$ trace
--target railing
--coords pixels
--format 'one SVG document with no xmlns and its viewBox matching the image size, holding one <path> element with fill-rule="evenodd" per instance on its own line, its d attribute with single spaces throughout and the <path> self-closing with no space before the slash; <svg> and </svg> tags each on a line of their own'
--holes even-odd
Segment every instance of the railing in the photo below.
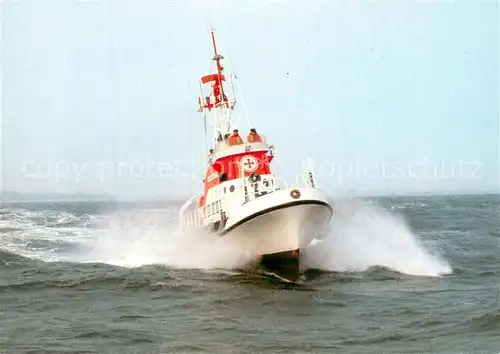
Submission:
<svg viewBox="0 0 500 354">
<path fill-rule="evenodd" d="M 240 179 L 240 189 L 242 196 L 241 205 L 247 202 L 282 189 L 308 187 L 316 188 L 316 184 L 311 166 L 309 167 L 305 175 L 296 177 L 293 184 L 289 184 L 285 179 L 273 176 L 272 177 L 264 175 L 256 182 L 251 182 L 248 178 Z M 192 202 L 201 196 L 197 195 L 191 198 L 182 206 L 180 211 L 182 222 L 190 227 L 202 224 L 202 218 L 209 218 L 220 214 L 224 211 L 223 207 L 228 208 L 227 204 L 223 202 L 227 195 L 220 195 L 218 200 L 201 208 L 196 207 L 191 211 L 186 214 L 186 209 L 194 203 Z M 216 217 L 214 221 L 219 220 Z"/>
<path fill-rule="evenodd" d="M 197 226 L 202 224 L 201 219 L 201 217 L 198 209 L 194 209 L 196 210 L 189 211 L 184 214 L 183 219 L 181 224 L 183 229 L 192 229 L 196 227 Z"/>
<path fill-rule="evenodd" d="M 228 142 L 228 139 L 219 141 L 214 147 L 214 152 L 216 152 L 220 150 L 226 149 L 230 147 L 246 146 L 250 144 L 263 144 L 267 145 L 267 141 L 266 137 L 261 135 L 262 141 L 258 143 L 253 143 L 247 142 L 247 137 L 245 136 L 246 137 L 241 136 L 243 141 L 243 144 L 234 145 L 230 146 Z"/>
</svg>

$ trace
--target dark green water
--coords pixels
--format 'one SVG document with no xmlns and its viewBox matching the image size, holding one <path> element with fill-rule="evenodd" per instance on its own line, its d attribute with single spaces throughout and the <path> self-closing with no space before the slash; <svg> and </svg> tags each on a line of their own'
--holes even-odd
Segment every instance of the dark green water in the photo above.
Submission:
<svg viewBox="0 0 500 354">
<path fill-rule="evenodd" d="M 178 203 L 164 203 L 160 205 L 79 203 L 3 204 L 0 214 L 0 353 L 376 353 L 500 353 L 500 333 L 499 274 L 500 270 L 499 195 L 386 198 L 368 203 L 345 200 L 336 202 L 337 211 L 329 236 L 306 251 L 304 260 L 312 269 L 306 272 L 300 286 L 290 287 L 262 278 L 241 274 L 229 269 L 240 261 L 237 250 L 202 235 L 178 235 L 175 230 Z"/>
</svg>

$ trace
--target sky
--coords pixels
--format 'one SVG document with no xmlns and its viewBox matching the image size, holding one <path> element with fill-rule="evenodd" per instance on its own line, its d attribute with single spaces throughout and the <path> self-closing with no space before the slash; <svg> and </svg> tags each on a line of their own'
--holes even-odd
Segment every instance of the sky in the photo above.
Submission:
<svg viewBox="0 0 500 354">
<path fill-rule="evenodd" d="M 275 147 L 274 173 L 291 183 L 302 174 L 306 159 L 311 159 L 320 186 L 333 196 L 414 193 L 490 192 L 499 190 L 499 6 L 497 1 L 235 1 L 70 1 L 4 0 L 1 4 L 2 81 L 1 168 L 0 189 L 27 192 L 72 193 L 104 193 L 126 198 L 162 195 L 181 198 L 199 192 L 205 168 L 206 148 L 203 117 L 196 109 L 200 77 L 208 73 L 211 56 L 208 28 L 214 27 L 225 67 L 235 69 L 237 98 L 236 111 L 240 132 L 255 126 Z"/>
</svg>

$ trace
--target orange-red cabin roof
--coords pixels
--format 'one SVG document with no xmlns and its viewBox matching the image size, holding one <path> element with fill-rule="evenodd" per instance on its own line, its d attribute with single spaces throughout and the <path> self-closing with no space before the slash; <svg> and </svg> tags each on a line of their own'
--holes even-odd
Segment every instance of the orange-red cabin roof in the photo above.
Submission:
<svg viewBox="0 0 500 354">
<path fill-rule="evenodd" d="M 256 151 L 244 152 L 237 154 L 225 156 L 218 159 L 212 163 L 207 170 L 204 182 L 204 191 L 203 195 L 200 199 L 200 205 L 205 205 L 205 197 L 209 189 L 210 189 L 222 183 L 220 177 L 225 173 L 225 180 L 229 181 L 243 177 L 247 177 L 253 173 L 264 175 L 267 174 L 271 174 L 270 162 L 273 158 L 273 156 L 268 155 L 266 150 Z"/>
</svg>

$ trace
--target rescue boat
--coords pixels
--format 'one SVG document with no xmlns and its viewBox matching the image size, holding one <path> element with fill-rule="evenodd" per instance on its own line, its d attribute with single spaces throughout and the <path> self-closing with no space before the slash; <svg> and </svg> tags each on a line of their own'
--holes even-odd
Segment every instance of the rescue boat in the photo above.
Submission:
<svg viewBox="0 0 500 354">
<path fill-rule="evenodd" d="M 200 84 L 201 95 L 198 99 L 198 111 L 204 113 L 206 130 L 208 115 L 213 129 L 212 141 L 207 148 L 208 160 L 201 193 L 195 195 L 185 202 L 179 212 L 179 227 L 184 231 L 204 230 L 231 239 L 232 244 L 236 244 L 251 260 L 242 268 L 253 271 L 258 270 L 286 282 L 297 282 L 303 269 L 301 262 L 302 251 L 316 238 L 324 232 L 332 216 L 332 208 L 325 193 L 318 188 L 311 165 L 307 166 L 304 174 L 294 184 L 289 186 L 284 179 L 276 177 L 272 172 L 271 163 L 275 156 L 275 147 L 267 143 L 267 137 L 253 133 L 254 138 L 245 141 L 236 134 L 232 118 L 236 102 L 233 75 L 225 76 L 221 62 L 224 58 L 217 50 L 214 29 L 210 33 L 213 52 L 211 73 L 201 77 Z M 232 88 L 232 98 L 228 99 L 225 83 L 230 80 Z M 205 86 L 211 85 L 207 91 Z"/>
</svg>

